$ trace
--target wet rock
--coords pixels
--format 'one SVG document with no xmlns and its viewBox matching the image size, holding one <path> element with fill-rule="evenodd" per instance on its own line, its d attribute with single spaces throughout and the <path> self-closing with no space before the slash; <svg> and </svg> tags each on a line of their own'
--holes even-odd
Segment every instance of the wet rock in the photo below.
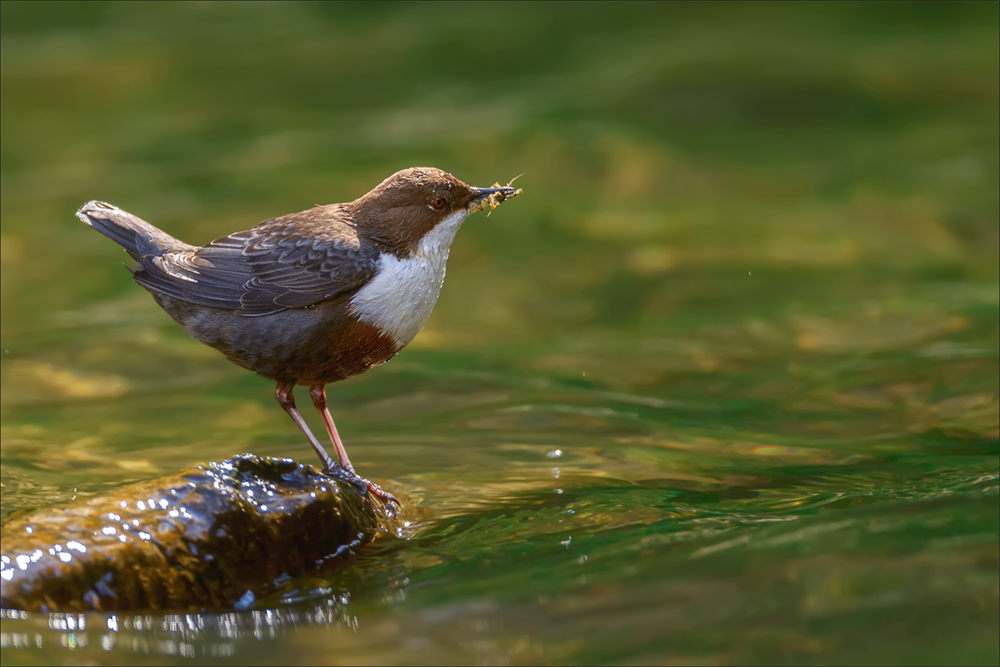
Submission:
<svg viewBox="0 0 1000 667">
<path fill-rule="evenodd" d="M 200 466 L 171 477 L 122 488 L 106 496 L 85 499 L 72 504 L 44 509 L 9 521 L 0 532 L 0 607 L 38 611 L 242 609 L 294 577 L 345 561 L 355 549 L 381 532 L 393 532 L 393 521 L 383 504 L 348 474 L 327 474 L 290 460 L 241 455 L 225 461 Z"/>
</svg>

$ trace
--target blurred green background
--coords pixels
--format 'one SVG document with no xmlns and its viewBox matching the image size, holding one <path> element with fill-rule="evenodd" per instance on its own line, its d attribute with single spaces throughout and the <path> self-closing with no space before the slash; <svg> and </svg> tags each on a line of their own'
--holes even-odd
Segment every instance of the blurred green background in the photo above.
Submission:
<svg viewBox="0 0 1000 667">
<path fill-rule="evenodd" d="M 998 432 L 1000 257 L 1000 6 L 995 3 L 547 3 L 4 3 L 2 7 L 0 139 L 2 517 L 245 451 L 310 461 L 310 449 L 273 400 L 273 387 L 186 336 L 129 277 L 121 250 L 72 215 L 88 199 L 107 200 L 192 243 L 202 243 L 280 214 L 358 197 L 400 167 L 438 166 L 480 187 L 521 174 L 522 197 L 468 221 L 455 242 L 442 295 L 425 331 L 391 364 L 328 389 L 332 411 L 357 467 L 405 500 L 410 540 L 386 540 L 336 580 L 289 584 L 288 594 L 257 605 L 271 611 L 268 634 L 251 614 L 235 634 L 132 629 L 149 654 L 104 650 L 105 619 L 92 619 L 85 646 L 37 620 L 4 620 L 4 662 L 180 660 L 186 644 L 200 659 L 298 663 L 997 663 L 998 654 Z M 36 633 L 42 648 L 14 649 L 16 633 Z M 327 622 L 302 621 L 320 600 Z"/>
</svg>

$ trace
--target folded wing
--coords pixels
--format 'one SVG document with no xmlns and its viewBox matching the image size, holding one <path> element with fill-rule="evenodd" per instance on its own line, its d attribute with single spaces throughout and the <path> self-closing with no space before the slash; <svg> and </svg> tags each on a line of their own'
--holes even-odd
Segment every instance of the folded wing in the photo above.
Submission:
<svg viewBox="0 0 1000 667">
<path fill-rule="evenodd" d="M 140 257 L 135 280 L 149 289 L 196 304 L 235 311 L 244 316 L 264 315 L 288 309 L 307 307 L 359 289 L 376 273 L 377 251 L 361 247 L 354 227 L 338 207 L 320 207 L 312 210 L 267 221 L 249 230 L 221 238 L 201 248 Z"/>
</svg>

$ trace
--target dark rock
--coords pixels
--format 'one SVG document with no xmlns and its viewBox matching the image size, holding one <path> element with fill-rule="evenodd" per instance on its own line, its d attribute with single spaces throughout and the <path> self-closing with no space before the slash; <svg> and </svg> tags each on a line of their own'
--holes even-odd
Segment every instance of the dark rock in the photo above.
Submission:
<svg viewBox="0 0 1000 667">
<path fill-rule="evenodd" d="M 44 509 L 9 521 L 2 529 L 0 607 L 36 611 L 233 609 L 245 607 L 294 576 L 333 566 L 380 532 L 393 532 L 394 524 L 384 505 L 349 474 L 328 474 L 290 460 L 241 455 L 225 461 L 198 467 L 168 478 L 122 488 L 107 496 L 84 499 L 73 504 Z"/>
</svg>

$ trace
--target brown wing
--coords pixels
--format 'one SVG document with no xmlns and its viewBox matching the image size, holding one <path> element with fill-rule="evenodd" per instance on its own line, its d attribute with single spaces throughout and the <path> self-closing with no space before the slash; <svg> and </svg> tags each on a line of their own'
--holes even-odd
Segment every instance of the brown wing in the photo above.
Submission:
<svg viewBox="0 0 1000 667">
<path fill-rule="evenodd" d="M 148 288 L 192 303 L 234 311 L 245 316 L 264 315 L 291 308 L 302 308 L 358 289 L 376 273 L 378 251 L 361 247 L 354 229 L 339 207 L 320 207 L 265 222 L 249 230 L 221 238 L 201 248 L 140 258 L 140 268 L 135 274 L 136 281 Z"/>
</svg>

